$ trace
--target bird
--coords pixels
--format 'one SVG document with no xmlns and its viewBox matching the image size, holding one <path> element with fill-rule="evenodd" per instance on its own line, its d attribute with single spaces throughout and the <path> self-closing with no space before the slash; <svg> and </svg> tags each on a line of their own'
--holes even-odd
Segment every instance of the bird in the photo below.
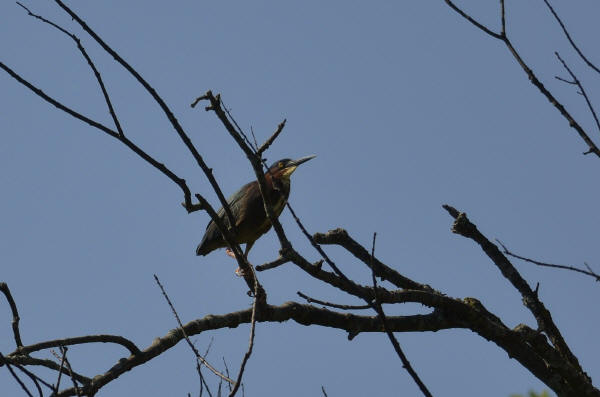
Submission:
<svg viewBox="0 0 600 397">
<path fill-rule="evenodd" d="M 273 226 L 266 215 L 258 183 L 256 180 L 244 185 L 227 200 L 229 206 L 235 222 L 234 237 L 236 244 L 246 244 L 243 256 L 247 259 L 247 255 L 256 241 Z M 290 191 L 290 176 L 299 166 L 317 156 L 313 155 L 293 160 L 285 158 L 273 163 L 265 174 L 266 186 L 266 196 L 270 199 L 275 217 L 279 217 L 287 201 Z M 226 248 L 229 256 L 235 257 L 228 247 L 227 243 L 212 219 L 208 224 L 204 235 L 196 250 L 196 255 L 204 256 L 220 248 Z M 229 219 L 223 207 L 216 213 L 225 226 L 229 228 Z"/>
</svg>

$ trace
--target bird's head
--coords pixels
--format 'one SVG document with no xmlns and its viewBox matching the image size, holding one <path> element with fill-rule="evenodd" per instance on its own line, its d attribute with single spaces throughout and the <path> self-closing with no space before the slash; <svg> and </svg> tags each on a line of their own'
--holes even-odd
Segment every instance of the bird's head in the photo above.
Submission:
<svg viewBox="0 0 600 397">
<path fill-rule="evenodd" d="M 290 176 L 296 169 L 299 165 L 308 161 L 317 156 L 315 155 L 311 155 L 295 160 L 287 159 L 289 158 L 279 160 L 273 163 L 270 167 L 267 175 L 269 175 L 273 178 L 278 179 L 288 179 L 289 181 Z"/>
</svg>

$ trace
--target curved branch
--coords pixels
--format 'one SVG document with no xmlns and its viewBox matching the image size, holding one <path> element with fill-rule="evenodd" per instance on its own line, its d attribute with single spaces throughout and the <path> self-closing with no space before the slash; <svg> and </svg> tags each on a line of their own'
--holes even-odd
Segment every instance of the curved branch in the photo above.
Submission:
<svg viewBox="0 0 600 397">
<path fill-rule="evenodd" d="M 20 334 L 19 325 L 20 318 L 18 313 L 18 309 L 8 286 L 5 282 L 0 282 L 0 290 L 5 296 L 9 304 L 13 316 L 12 323 L 13 334 L 17 348 L 23 346 Z"/>
<path fill-rule="evenodd" d="M 91 335 L 68 338 L 46 341 L 31 345 L 20 347 L 13 353 L 10 355 L 26 355 L 41 350 L 63 346 L 67 346 L 92 343 L 109 343 L 118 344 L 124 347 L 133 355 L 139 354 L 140 352 L 139 348 L 131 341 L 121 336 L 106 334 L 100 334 L 98 335 Z"/>
<path fill-rule="evenodd" d="M 281 322 L 291 320 L 303 325 L 319 325 L 343 330 L 354 336 L 362 332 L 381 332 L 381 323 L 377 316 L 359 316 L 348 313 L 339 313 L 325 309 L 293 302 L 289 302 L 279 306 L 266 305 L 260 308 L 260 315 L 255 321 L 262 322 Z M 104 373 L 93 378 L 89 383 L 85 383 L 81 390 L 85 394 L 94 394 L 103 386 L 117 378 L 124 373 L 156 357 L 165 351 L 171 348 L 184 338 L 184 333 L 179 327 L 168 332 L 165 336 L 158 338 L 146 349 L 139 354 L 120 359 L 117 364 Z M 462 327 L 460 323 L 438 313 L 432 313 L 427 315 L 399 316 L 391 316 L 387 317 L 389 329 L 395 332 L 434 331 L 451 328 Z M 250 324 L 252 319 L 252 307 L 246 310 L 220 315 L 209 315 L 201 319 L 195 320 L 185 324 L 183 328 L 188 336 L 195 335 L 206 331 L 227 328 L 234 328 L 242 324 Z M 59 392 L 56 396 L 68 396 L 77 395 L 74 387 Z"/>
</svg>

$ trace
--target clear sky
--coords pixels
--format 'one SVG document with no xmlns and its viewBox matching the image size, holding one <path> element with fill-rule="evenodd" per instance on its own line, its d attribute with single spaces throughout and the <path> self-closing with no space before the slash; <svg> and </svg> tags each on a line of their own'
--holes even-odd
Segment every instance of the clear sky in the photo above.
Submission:
<svg viewBox="0 0 600 397">
<path fill-rule="evenodd" d="M 208 89 L 219 92 L 241 125 L 264 141 L 284 117 L 289 121 L 283 133 L 267 154 L 268 159 L 319 155 L 294 173 L 290 201 L 311 233 L 341 227 L 366 246 L 378 232 L 376 256 L 403 274 L 455 297 L 476 297 L 511 328 L 521 323 L 536 326 L 517 293 L 474 243 L 450 232 L 452 220 L 440 206 L 446 202 L 465 212 L 489 238 L 498 238 L 516 252 L 551 262 L 600 267 L 598 158 L 580 155 L 587 148 L 554 108 L 534 88 L 503 45 L 474 28 L 440 1 L 315 1 L 293 2 L 267 1 L 107 1 L 69 2 L 92 27 L 146 78 L 168 102 L 228 195 L 254 176 L 248 162 L 212 114 L 188 105 Z M 8 282 L 20 310 L 24 344 L 61 337 L 101 333 L 120 334 L 145 347 L 177 325 L 152 276 L 158 274 L 184 321 L 250 307 L 244 282 L 234 275 L 235 264 L 222 250 L 203 258 L 194 255 L 209 217 L 204 213 L 185 213 L 180 189 L 118 142 L 46 104 L 8 76 L 0 72 L 0 280 Z M 383 335 L 360 335 L 350 343 L 342 331 L 289 324 L 258 324 L 254 353 L 245 372 L 246 396 L 319 396 L 322 384 L 330 396 L 416 396 L 420 394 Z M 396 334 L 411 362 L 435 396 L 502 396 L 547 388 L 499 348 L 468 330 L 451 330 L 434 333 Z M 109 124 L 109 116 L 91 71 L 68 38 L 28 16 L 17 4 L 7 1 L 0 4 L 0 58 L 45 91 L 85 114 Z M 25 4 L 79 34 L 101 71 L 128 136 L 187 180 L 191 188 L 218 203 L 207 182 L 159 109 L 129 75 L 99 48 L 51 1 Z M 523 57 L 598 141 L 598 134 L 579 94 L 553 76 L 566 76 L 552 51 L 559 50 L 599 104 L 598 79 L 576 58 L 541 0 L 507 3 L 507 30 Z M 600 352 L 598 342 L 600 288 L 589 277 L 514 263 L 531 284 L 540 283 L 540 295 L 589 375 L 600 385 Z M 198 389 L 192 352 L 182 344 L 109 384 L 100 395 L 184 396 Z M 316 282 L 289 264 L 259 275 L 273 305 L 298 299 L 296 291 L 341 303 L 358 302 Z M 589 0 L 556 5 L 580 47 L 598 64 L 599 3 Z M 223 356 L 234 374 L 247 347 L 248 325 L 193 337 L 201 351 L 214 339 L 208 359 L 221 368 Z M 102 345 L 70 348 L 71 365 L 87 375 L 101 374 L 127 353 L 118 347 Z M 460 4 L 493 29 L 499 30 L 498 2 L 465 1 Z M 249 259 L 256 265 L 276 258 L 278 242 L 271 231 L 254 246 Z M 345 272 L 363 283 L 371 282 L 365 267 L 335 248 L 327 248 Z M 14 351 L 8 305 L 0 298 L 0 353 Z M 286 211 L 280 218 L 293 243 L 310 259 L 318 260 Z M 21 395 L 4 368 L 0 372 L 1 395 Z M 389 313 L 425 313 L 419 305 L 390 308 Z"/>
</svg>

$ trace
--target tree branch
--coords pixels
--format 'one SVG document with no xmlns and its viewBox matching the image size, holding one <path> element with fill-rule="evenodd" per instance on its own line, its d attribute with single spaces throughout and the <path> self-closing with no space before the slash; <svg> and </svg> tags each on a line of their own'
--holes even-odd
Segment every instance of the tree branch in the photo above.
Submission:
<svg viewBox="0 0 600 397">
<path fill-rule="evenodd" d="M 10 307 L 13 316 L 12 321 L 12 328 L 15 341 L 17 348 L 19 348 L 23 346 L 20 334 L 19 325 L 20 318 L 18 313 L 18 309 L 8 286 L 5 282 L 0 282 L 0 290 L 5 296 Z"/>
<path fill-rule="evenodd" d="M 504 256 L 497 246 L 490 242 L 484 235 L 480 233 L 475 225 L 469 221 L 465 213 L 460 212 L 448 205 L 443 206 L 455 220 L 452 228 L 452 232 L 471 239 L 477 243 L 500 270 L 502 274 L 519 292 L 522 296 L 524 305 L 531 311 L 535 318 L 540 329 L 547 334 L 555 347 L 561 353 L 564 358 L 580 371 L 583 372 L 576 357 L 571 351 L 553 321 L 550 313 L 539 299 L 537 295 L 529 286 L 509 260 Z"/>
<path fill-rule="evenodd" d="M 496 240 L 503 249 L 503 253 L 509 256 L 540 266 L 547 267 L 563 269 L 578 272 L 592 277 L 596 279 L 596 281 L 600 281 L 600 275 L 592 271 L 588 266 L 588 271 L 572 266 L 553 264 L 542 262 L 528 258 L 515 254 L 509 250 L 502 242 L 497 239 Z"/>
<path fill-rule="evenodd" d="M 581 58 L 587 65 L 598 73 L 600 73 L 600 69 L 587 59 L 582 52 L 574 42 L 562 21 L 557 14 L 554 9 L 550 4 L 548 0 L 543 0 L 546 5 L 551 12 L 554 17 L 561 27 L 567 39 L 573 48 Z"/>
<path fill-rule="evenodd" d="M 573 128 L 590 149 L 585 154 L 593 153 L 600 158 L 600 149 L 591 139 L 587 133 L 565 108 L 541 82 L 534 73 L 532 69 L 527 65 L 513 46 L 511 42 L 506 35 L 496 33 L 490 30 L 478 22 L 459 8 L 450 0 L 444 0 L 451 8 L 468 21 L 492 37 L 501 41 L 505 44 L 509 51 L 526 74 L 533 85 L 540 91 L 568 122 L 569 126 Z M 502 24 L 504 27 L 504 1 L 501 0 L 501 9 Z"/>
</svg>

